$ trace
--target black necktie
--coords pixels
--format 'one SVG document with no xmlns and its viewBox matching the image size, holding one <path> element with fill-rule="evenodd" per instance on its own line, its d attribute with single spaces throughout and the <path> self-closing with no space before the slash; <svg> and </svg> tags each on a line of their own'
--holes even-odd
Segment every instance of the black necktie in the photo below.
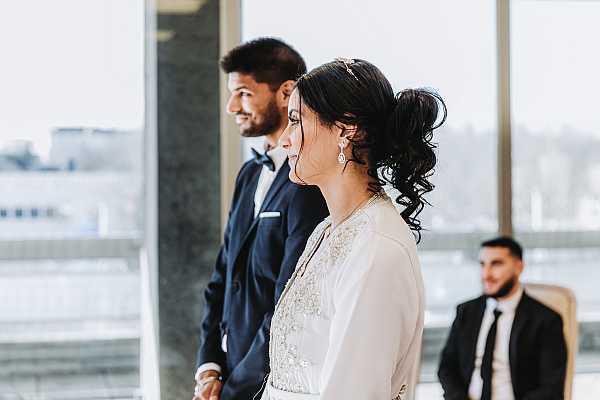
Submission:
<svg viewBox="0 0 600 400">
<path fill-rule="evenodd" d="M 253 148 L 251 148 L 254 158 L 254 162 L 260 165 L 266 166 L 266 167 L 270 169 L 268 170 L 275 171 L 275 165 L 273 161 L 266 153 L 266 151 L 263 155 Z"/>
<path fill-rule="evenodd" d="M 491 326 L 487 336 L 481 367 L 481 377 L 483 381 L 481 400 L 491 400 L 492 392 L 492 380 L 493 364 L 494 350 L 496 339 L 498 318 L 502 313 L 499 309 L 494 309 L 494 321 Z"/>
</svg>

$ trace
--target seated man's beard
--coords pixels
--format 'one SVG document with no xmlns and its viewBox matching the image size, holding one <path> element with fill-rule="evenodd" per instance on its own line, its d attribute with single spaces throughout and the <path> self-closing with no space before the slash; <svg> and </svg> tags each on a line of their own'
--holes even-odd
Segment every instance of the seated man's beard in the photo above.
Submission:
<svg viewBox="0 0 600 400">
<path fill-rule="evenodd" d="M 504 297 L 509 294 L 514 287 L 517 281 L 517 278 L 518 277 L 514 276 L 510 279 L 496 291 L 497 292 L 486 296 L 496 299 Z"/>
<path fill-rule="evenodd" d="M 241 135 L 244 137 L 259 137 L 268 134 L 272 133 L 280 127 L 282 118 L 276 103 L 275 98 L 273 98 L 269 103 L 264 111 L 263 116 L 263 121 L 258 124 L 254 124 L 251 122 L 249 127 L 241 131 Z"/>
</svg>

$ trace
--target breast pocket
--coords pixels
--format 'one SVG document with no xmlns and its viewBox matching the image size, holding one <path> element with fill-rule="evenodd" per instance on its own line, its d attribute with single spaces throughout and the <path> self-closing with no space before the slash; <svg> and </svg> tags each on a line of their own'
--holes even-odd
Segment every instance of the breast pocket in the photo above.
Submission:
<svg viewBox="0 0 600 400">
<path fill-rule="evenodd" d="M 252 253 L 252 268 L 256 274 L 275 280 L 278 275 L 280 266 L 283 256 L 285 243 L 283 221 L 283 215 L 279 212 L 270 211 L 261 213 L 259 217 L 254 246 Z"/>
</svg>

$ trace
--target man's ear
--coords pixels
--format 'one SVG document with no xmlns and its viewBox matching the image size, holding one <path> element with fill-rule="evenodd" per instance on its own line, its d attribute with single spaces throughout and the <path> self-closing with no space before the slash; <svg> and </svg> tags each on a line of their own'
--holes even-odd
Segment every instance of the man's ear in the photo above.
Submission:
<svg viewBox="0 0 600 400">
<path fill-rule="evenodd" d="M 516 266 L 518 274 L 519 275 L 521 275 L 524 269 L 524 264 L 522 260 L 517 260 Z"/>
<path fill-rule="evenodd" d="M 287 80 L 281 84 L 278 90 L 277 97 L 278 103 L 279 101 L 281 107 L 287 107 L 289 100 L 290 97 L 295 87 L 295 81 L 291 80 Z"/>
</svg>

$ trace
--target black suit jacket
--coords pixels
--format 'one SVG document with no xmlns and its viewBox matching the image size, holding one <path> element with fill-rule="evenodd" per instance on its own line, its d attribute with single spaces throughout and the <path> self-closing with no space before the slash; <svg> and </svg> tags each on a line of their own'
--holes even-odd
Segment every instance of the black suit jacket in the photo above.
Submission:
<svg viewBox="0 0 600 400">
<path fill-rule="evenodd" d="M 544 400 L 563 399 L 567 357 L 566 346 L 563 331 L 563 323 L 559 314 L 524 293 L 517 307 L 510 336 L 509 351 L 509 359 L 513 389 L 516 400 Z M 483 296 L 457 306 L 457 313 L 441 357 L 438 375 L 444 391 L 444 398 L 448 400 L 468 400 L 468 389 L 474 368 L 477 341 L 487 301 Z"/>
<path fill-rule="evenodd" d="M 205 306 L 200 345 L 197 357 L 197 367 L 210 361 L 219 364 L 223 370 L 224 385 L 221 394 L 221 400 L 250 400 L 260 390 L 268 370 L 268 348 L 270 324 L 275 305 L 285 285 L 292 273 L 310 235 L 318 223 L 328 215 L 327 207 L 319 189 L 313 186 L 300 186 L 292 183 L 288 177 L 290 169 L 287 162 L 280 168 L 264 200 L 261 211 L 280 212 L 280 217 L 254 218 L 254 196 L 262 166 L 250 161 L 241 168 L 238 176 L 224 236 L 224 241 L 217 258 L 215 269 L 205 293 Z M 221 340 L 227 333 L 227 353 L 221 350 Z"/>
</svg>

